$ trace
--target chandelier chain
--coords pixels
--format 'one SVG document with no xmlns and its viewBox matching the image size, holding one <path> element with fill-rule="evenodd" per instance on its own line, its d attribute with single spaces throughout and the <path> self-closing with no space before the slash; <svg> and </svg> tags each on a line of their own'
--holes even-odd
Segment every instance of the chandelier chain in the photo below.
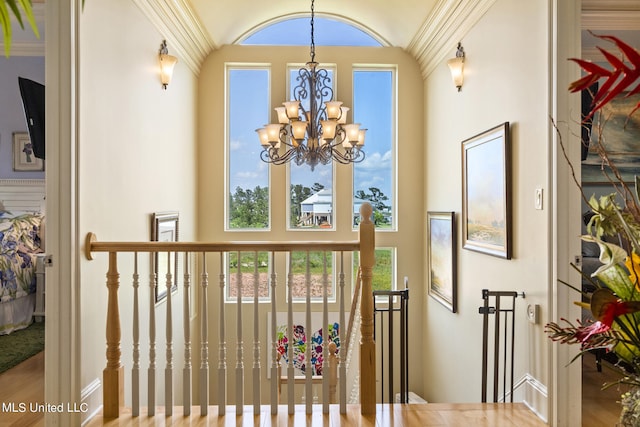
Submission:
<svg viewBox="0 0 640 427">
<path fill-rule="evenodd" d="M 312 0 L 311 3 L 311 17 L 310 24 L 311 34 L 310 52 L 311 62 L 315 62 L 315 50 L 314 29 L 314 1 L 316 0 Z"/>
</svg>

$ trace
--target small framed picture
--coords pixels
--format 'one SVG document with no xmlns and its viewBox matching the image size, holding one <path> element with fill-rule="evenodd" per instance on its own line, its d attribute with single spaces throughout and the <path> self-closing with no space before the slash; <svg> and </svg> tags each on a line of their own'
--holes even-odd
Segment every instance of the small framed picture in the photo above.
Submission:
<svg viewBox="0 0 640 427">
<path fill-rule="evenodd" d="M 462 142 L 463 154 L 462 162 L 463 182 L 462 240 L 463 248 L 507 259 L 511 259 L 511 166 L 509 134 L 509 123 L 506 122 Z"/>
<path fill-rule="evenodd" d="M 14 171 L 40 171 L 44 170 L 44 163 L 42 159 L 35 157 L 32 144 L 27 132 L 13 132 L 13 167 Z"/>
<path fill-rule="evenodd" d="M 456 255 L 456 235 L 455 212 L 427 212 L 428 253 L 429 283 L 428 292 L 430 296 L 453 312 L 457 312 Z"/>
<path fill-rule="evenodd" d="M 167 276 L 171 274 L 171 292 L 177 291 L 178 282 L 178 272 L 179 260 L 177 252 L 158 252 L 154 254 L 154 270 L 156 279 L 155 294 L 155 299 L 156 303 L 161 301 L 167 297 Z M 159 212 L 152 215 L 152 241 L 167 242 L 175 242 L 179 241 L 179 216 L 178 212 Z"/>
</svg>

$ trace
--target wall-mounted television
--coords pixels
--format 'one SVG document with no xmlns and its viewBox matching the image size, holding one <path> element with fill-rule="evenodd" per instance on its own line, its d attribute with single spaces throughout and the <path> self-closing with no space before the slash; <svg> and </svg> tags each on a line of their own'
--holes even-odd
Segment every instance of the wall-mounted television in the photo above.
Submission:
<svg viewBox="0 0 640 427">
<path fill-rule="evenodd" d="M 20 90 L 27 126 L 35 157 L 45 160 L 45 85 L 22 77 L 18 77 Z"/>
</svg>

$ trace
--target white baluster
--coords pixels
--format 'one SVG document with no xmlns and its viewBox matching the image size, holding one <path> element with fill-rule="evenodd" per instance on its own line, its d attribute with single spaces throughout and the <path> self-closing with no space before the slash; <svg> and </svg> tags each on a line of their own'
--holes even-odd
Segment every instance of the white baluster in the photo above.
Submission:
<svg viewBox="0 0 640 427">
<path fill-rule="evenodd" d="M 278 403 L 278 391 L 279 379 L 277 353 L 277 333 L 276 310 L 276 291 L 277 277 L 275 269 L 275 252 L 271 252 L 271 334 L 271 345 L 272 355 L 271 378 L 271 414 L 273 415 L 277 414 Z"/>
<path fill-rule="evenodd" d="M 184 276 L 183 315 L 184 337 L 184 359 L 185 359 L 183 371 L 183 413 L 185 416 L 191 414 L 192 397 L 191 393 L 192 383 L 191 379 L 192 377 L 191 343 L 190 318 L 190 288 L 189 253 L 185 253 L 184 258 Z"/>
<path fill-rule="evenodd" d="M 226 340 L 225 333 L 226 329 L 225 308 L 225 271 L 226 271 L 224 263 L 225 257 L 223 253 L 220 253 L 219 296 L 220 305 L 219 312 L 219 338 L 218 383 L 218 398 L 219 402 L 218 407 L 218 412 L 220 416 L 225 415 L 226 411 L 226 397 L 227 377 L 226 354 Z"/>
<path fill-rule="evenodd" d="M 201 416 L 205 416 L 208 414 L 209 392 L 209 371 L 208 338 L 208 304 L 207 300 L 208 280 L 208 274 L 206 264 L 206 253 L 203 252 L 202 257 L 202 265 L 201 286 L 202 290 L 201 295 L 201 353 L 200 380 L 200 396 Z"/>
<path fill-rule="evenodd" d="M 244 398 L 244 377 L 243 354 L 242 318 L 242 293 L 243 287 L 241 267 L 241 252 L 237 252 L 237 258 L 238 262 L 237 269 L 237 334 L 236 361 L 236 414 L 240 414 L 243 412 Z"/>
<path fill-rule="evenodd" d="M 139 337 L 139 299 L 138 291 L 139 285 L 138 262 L 138 255 L 136 251 L 134 254 L 134 263 L 133 286 L 134 293 L 133 298 L 133 356 L 132 379 L 132 416 L 136 417 L 139 416 L 140 404 L 139 398 L 140 398 L 139 382 L 140 360 Z"/>
<path fill-rule="evenodd" d="M 156 343 L 155 306 L 155 299 L 157 282 L 157 277 L 155 273 L 155 264 L 152 260 L 150 279 L 149 321 L 149 357 L 148 380 L 148 415 L 151 416 L 155 415 L 156 397 L 155 386 L 156 364 L 156 351 L 155 347 Z M 153 254 L 151 258 L 155 259 L 155 254 Z"/>
<path fill-rule="evenodd" d="M 287 329 L 288 349 L 287 378 L 288 408 L 288 414 L 293 415 L 295 410 L 294 390 L 295 378 L 295 373 L 293 360 L 294 356 L 293 347 L 293 331 L 294 327 L 293 322 L 293 294 L 292 290 L 294 277 L 292 269 L 292 263 L 293 253 L 289 251 L 288 280 L 288 306 Z"/>
<path fill-rule="evenodd" d="M 254 302 L 253 306 L 254 318 L 254 333 L 253 356 L 253 397 L 254 415 L 260 415 L 260 404 L 261 398 L 260 391 L 261 377 L 260 354 L 259 325 L 259 313 L 258 309 L 259 301 L 259 288 L 260 278 L 258 268 L 258 253 L 257 250 L 254 254 Z"/>
<path fill-rule="evenodd" d="M 173 276 L 171 270 L 171 253 L 167 252 L 166 293 L 167 291 L 166 300 L 166 357 L 165 380 L 165 416 L 171 416 L 173 412 L 173 355 L 172 332 L 172 292 Z"/>
<path fill-rule="evenodd" d="M 305 332 L 306 336 L 305 359 L 305 392 L 306 414 L 312 414 L 313 395 L 312 372 L 312 366 L 311 362 L 312 356 L 311 352 L 312 346 L 312 336 L 313 332 L 311 322 L 311 283 L 310 260 L 310 252 L 307 250 L 306 265 L 306 273 L 305 277 L 306 291 L 306 313 Z"/>
<path fill-rule="evenodd" d="M 340 252 L 340 272 L 339 276 L 340 302 L 339 313 L 340 311 L 339 328 L 340 346 L 339 357 L 340 407 L 340 413 L 345 415 L 346 411 L 347 394 L 346 387 L 346 355 L 347 357 L 346 338 L 345 301 L 345 294 L 344 290 L 345 286 L 344 259 L 344 252 Z"/>
<path fill-rule="evenodd" d="M 322 278 L 323 296 L 323 311 L 322 334 L 323 343 L 322 346 L 322 354 L 323 358 L 322 365 L 322 383 L 323 413 L 329 413 L 329 383 L 330 377 L 328 364 L 329 360 L 328 343 L 329 345 L 328 296 L 328 285 L 329 283 L 327 269 L 327 255 L 325 250 L 323 253 L 323 274 Z"/>
</svg>

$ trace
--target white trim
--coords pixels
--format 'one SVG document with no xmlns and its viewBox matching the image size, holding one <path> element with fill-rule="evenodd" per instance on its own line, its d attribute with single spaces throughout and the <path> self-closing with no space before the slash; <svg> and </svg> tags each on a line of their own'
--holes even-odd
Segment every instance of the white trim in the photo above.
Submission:
<svg viewBox="0 0 640 427">
<path fill-rule="evenodd" d="M 558 281 L 572 282 L 579 279 L 579 274 L 569 267 L 574 255 L 580 254 L 580 224 L 581 200 L 571 177 L 571 173 L 560 147 L 558 131 L 549 122 L 549 141 L 547 147 L 551 168 L 550 172 L 549 219 L 551 225 L 549 239 L 550 243 L 548 263 L 551 267 L 547 290 L 549 313 L 548 321 L 564 318 L 579 318 L 581 309 L 573 304 L 576 294 Z M 572 117 L 572 112 L 580 111 L 580 97 L 571 96 L 567 89 L 569 83 L 580 78 L 580 69 L 566 59 L 580 56 L 581 48 L 581 0 L 549 0 L 550 25 L 549 30 L 549 44 L 550 60 L 549 75 L 550 81 L 548 97 L 550 116 L 556 123 L 562 124 L 562 138 L 570 159 L 575 164 L 580 164 L 579 122 Z M 569 363 L 578 351 L 572 346 L 549 343 L 547 347 L 549 372 L 548 387 L 549 396 L 548 421 L 550 425 L 559 426 L 581 425 L 581 364 Z"/>
<path fill-rule="evenodd" d="M 207 56 L 217 48 L 210 36 L 202 25 L 187 1 L 183 0 L 174 0 L 170 2 L 158 0 L 134 0 L 134 2 L 157 29 L 168 40 L 169 48 L 176 51 L 178 56 L 191 70 L 194 74 L 198 75 L 201 66 Z"/>
<path fill-rule="evenodd" d="M 45 45 L 44 41 L 28 42 L 14 41 L 12 42 L 10 55 L 13 57 L 17 57 L 21 56 L 26 57 L 40 57 L 45 55 Z M 4 44 L 0 42 L 0 51 L 4 53 Z"/>
<path fill-rule="evenodd" d="M 80 407 L 82 412 L 82 426 L 86 425 L 89 421 L 101 411 L 103 407 L 102 400 L 102 386 L 100 378 L 96 378 L 86 386 L 81 392 L 81 403 Z"/>
<path fill-rule="evenodd" d="M 412 54 L 421 66 L 422 74 L 425 80 L 435 68 L 442 64 L 443 59 L 454 56 L 456 44 L 472 29 L 495 2 L 495 0 L 440 0 L 422 26 L 408 45 L 406 50 Z"/>
<path fill-rule="evenodd" d="M 48 226 L 46 230 L 48 252 L 52 255 L 54 263 L 47 270 L 47 284 L 58 291 L 46 293 L 46 307 L 47 327 L 45 333 L 46 346 L 45 357 L 45 402 L 79 402 L 81 385 L 79 298 L 79 272 L 78 261 L 80 257 L 77 214 L 77 160 L 78 72 L 78 47 L 81 0 L 61 0 L 46 3 L 46 26 L 49 30 L 46 39 L 46 108 L 47 114 L 46 131 L 47 141 L 57 148 L 48 152 L 46 176 Z M 80 425 L 80 413 L 46 412 L 45 425 Z"/>
</svg>

